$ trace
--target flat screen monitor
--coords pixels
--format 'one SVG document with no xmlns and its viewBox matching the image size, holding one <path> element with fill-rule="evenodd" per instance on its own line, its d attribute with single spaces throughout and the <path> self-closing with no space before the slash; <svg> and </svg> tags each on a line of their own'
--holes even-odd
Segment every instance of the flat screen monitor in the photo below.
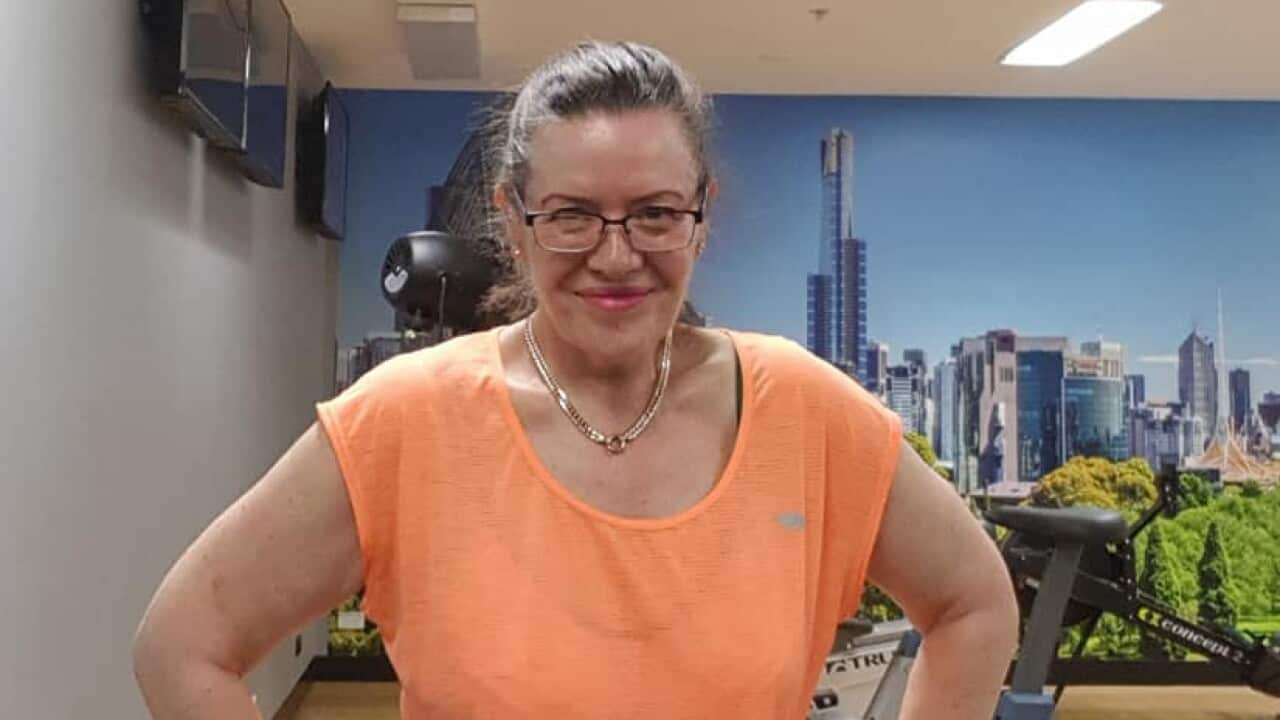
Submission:
<svg viewBox="0 0 1280 720">
<path fill-rule="evenodd" d="M 243 149 L 245 118 L 245 88 L 249 50 L 249 0 L 140 0 L 140 8 L 150 51 L 151 82 L 154 91 L 186 118 L 196 132 L 218 147 L 238 151 Z"/>
<path fill-rule="evenodd" d="M 327 84 L 309 109 L 300 114 L 299 143 L 299 200 L 305 218 L 322 234 L 334 239 L 341 239 L 346 235 L 348 182 L 348 160 L 350 136 L 350 117 L 337 89 L 331 84 Z"/>
<path fill-rule="evenodd" d="M 292 27 L 290 16 L 280 0 L 251 0 L 249 68 L 246 99 L 246 118 L 244 152 L 238 159 L 247 177 L 262 185 L 279 188 L 284 186 L 288 133 L 289 91 Z"/>
</svg>

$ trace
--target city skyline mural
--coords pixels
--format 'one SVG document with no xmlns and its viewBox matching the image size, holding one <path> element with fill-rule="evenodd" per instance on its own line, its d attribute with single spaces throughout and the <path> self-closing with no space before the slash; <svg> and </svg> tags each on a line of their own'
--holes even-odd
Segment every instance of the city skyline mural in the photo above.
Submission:
<svg viewBox="0 0 1280 720">
<path fill-rule="evenodd" d="M 1248 103 L 851 97 L 717 96 L 716 168 L 723 190 L 713 217 L 712 243 L 695 277 L 691 298 L 718 323 L 784 335 L 807 343 L 807 277 L 821 269 L 821 144 L 834 128 L 848 132 L 855 149 L 852 173 L 854 236 L 866 243 L 867 339 L 888 344 L 895 364 L 904 348 L 922 348 L 932 363 L 945 357 L 959 339 L 1002 327 L 1033 335 L 1064 335 L 1076 343 L 1100 337 L 1125 344 L 1129 371 L 1146 375 L 1148 397 L 1175 401 L 1177 348 L 1193 330 L 1215 336 L 1216 293 L 1221 289 L 1227 316 L 1228 366 L 1249 369 L 1255 394 L 1280 390 L 1280 282 L 1280 103 Z M 353 107 L 352 233 L 344 248 L 341 344 L 354 344 L 365 332 L 390 329 L 390 313 L 377 297 L 376 272 L 386 245 L 399 234 L 424 224 L 426 188 L 446 175 L 488 93 L 347 91 Z"/>
<path fill-rule="evenodd" d="M 718 96 L 714 167 L 723 191 L 711 215 L 711 240 L 694 278 L 690 298 L 712 323 L 789 336 L 863 382 L 909 422 L 932 437 L 944 461 L 956 460 L 963 418 L 942 419 L 942 397 L 928 410 L 919 401 L 946 383 L 956 392 L 982 395 L 971 420 L 981 460 L 958 470 L 964 485 L 1028 482 L 1086 449 L 1116 459 L 1145 453 L 1154 466 L 1167 454 L 1197 455 L 1216 431 L 1220 390 L 1226 416 L 1228 376 L 1248 423 L 1269 392 L 1280 393 L 1280 297 L 1275 280 L 1280 247 L 1280 103 L 1247 103 L 866 97 Z M 391 313 L 378 292 L 377 273 L 390 240 L 425 223 L 427 188 L 443 181 L 491 94 L 357 91 L 347 93 L 352 116 L 351 234 L 343 249 L 340 346 L 356 345 L 367 333 L 391 330 Z M 1129 414 L 1139 402 L 1151 405 L 1150 427 L 1168 425 L 1170 413 L 1192 423 L 1154 439 L 1113 412 L 1119 402 Z M 1194 378 L 1181 379 L 1179 357 L 1193 338 L 1202 345 Z M 974 358 L 1003 363 L 982 388 Z M 1219 352 L 1218 297 L 1223 303 L 1225 358 Z M 938 362 L 956 359 L 944 380 Z"/>
</svg>

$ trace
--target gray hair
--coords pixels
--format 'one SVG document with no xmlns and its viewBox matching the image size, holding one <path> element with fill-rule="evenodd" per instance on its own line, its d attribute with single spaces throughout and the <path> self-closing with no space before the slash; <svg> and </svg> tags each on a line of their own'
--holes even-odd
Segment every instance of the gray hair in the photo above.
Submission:
<svg viewBox="0 0 1280 720">
<path fill-rule="evenodd" d="M 485 131 L 489 139 L 488 163 L 494 187 L 488 190 L 509 189 L 523 192 L 528 179 L 531 138 L 538 129 L 554 121 L 584 117 L 593 112 L 619 113 L 655 109 L 670 110 L 679 119 L 695 161 L 699 186 L 704 186 L 710 176 L 711 101 L 674 61 L 657 49 L 632 42 L 609 42 L 587 41 L 549 60 L 530 74 L 514 93 L 503 97 L 491 110 Z M 486 312 L 511 321 L 531 313 L 536 303 L 529 280 L 505 250 L 505 222 L 496 214 L 491 225 L 491 235 L 506 277 L 491 290 L 484 303 Z"/>
</svg>

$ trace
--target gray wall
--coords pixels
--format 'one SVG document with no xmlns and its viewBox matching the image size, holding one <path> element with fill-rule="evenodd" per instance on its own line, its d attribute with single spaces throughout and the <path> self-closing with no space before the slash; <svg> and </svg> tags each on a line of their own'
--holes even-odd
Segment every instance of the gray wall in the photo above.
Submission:
<svg viewBox="0 0 1280 720">
<path fill-rule="evenodd" d="M 253 186 L 145 95 L 138 58 L 140 41 L 135 0 L 0 3 L 0 214 L 0 604 L 6 628 L 0 671 L 0 718 L 145 718 L 129 662 L 128 645 L 150 595 L 179 554 L 217 514 L 255 481 L 313 418 L 312 403 L 331 389 L 337 291 L 336 244 L 315 237 L 296 220 L 292 184 L 284 192 Z M 274 712 L 312 655 L 324 652 L 324 625 L 318 621 L 304 634 L 303 653 L 295 659 L 290 640 L 250 678 L 265 714 Z M 302 89 L 312 93 L 319 76 L 305 71 Z"/>
</svg>

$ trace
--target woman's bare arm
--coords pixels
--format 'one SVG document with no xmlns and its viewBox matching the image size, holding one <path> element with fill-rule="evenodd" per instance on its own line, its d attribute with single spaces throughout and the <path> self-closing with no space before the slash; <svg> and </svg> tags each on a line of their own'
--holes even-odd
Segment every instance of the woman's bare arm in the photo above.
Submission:
<svg viewBox="0 0 1280 720">
<path fill-rule="evenodd" d="M 242 678 L 283 639 L 348 598 L 362 586 L 362 564 L 355 523 L 336 458 L 322 429 L 314 423 L 254 486 L 219 516 L 180 557 L 158 588 L 137 631 L 132 652 L 136 678 L 153 717 L 162 720 L 259 717 Z"/>
<path fill-rule="evenodd" d="M 869 579 L 895 599 L 924 638 L 921 651 L 913 666 L 901 717 L 905 720 L 944 718 L 959 720 L 991 720 L 997 698 L 1017 641 L 1017 608 L 1009 576 L 995 546 L 949 484 L 930 469 L 904 441 L 900 450 L 898 467 L 868 573 Z"/>
</svg>

